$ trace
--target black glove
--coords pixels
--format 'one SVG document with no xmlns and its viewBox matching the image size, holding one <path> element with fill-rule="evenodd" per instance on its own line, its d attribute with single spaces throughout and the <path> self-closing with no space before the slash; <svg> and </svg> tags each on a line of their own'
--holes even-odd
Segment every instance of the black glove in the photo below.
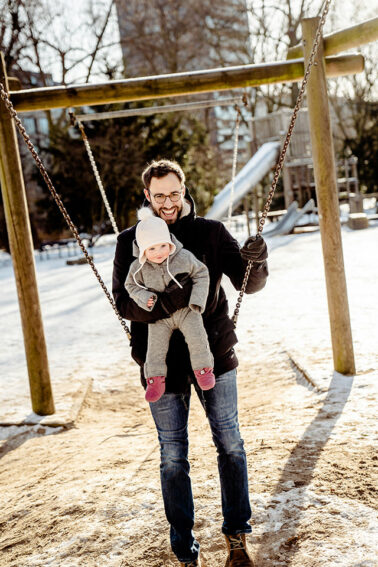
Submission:
<svg viewBox="0 0 378 567">
<path fill-rule="evenodd" d="M 179 281 L 183 288 L 181 288 L 172 280 L 164 292 L 158 294 L 158 301 L 165 312 L 169 315 L 180 309 L 188 306 L 192 288 L 192 281 L 188 274 L 180 274 L 174 277 Z"/>
<path fill-rule="evenodd" d="M 250 260 L 256 263 L 262 263 L 267 259 L 268 255 L 267 246 L 263 238 L 259 235 L 249 237 L 240 251 L 242 259 L 246 262 Z"/>
</svg>

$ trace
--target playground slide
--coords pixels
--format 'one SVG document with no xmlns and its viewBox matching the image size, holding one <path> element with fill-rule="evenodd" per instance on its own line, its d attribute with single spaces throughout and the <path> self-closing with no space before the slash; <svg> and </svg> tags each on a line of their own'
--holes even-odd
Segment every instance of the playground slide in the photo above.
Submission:
<svg viewBox="0 0 378 567">
<path fill-rule="evenodd" d="M 248 162 L 235 177 L 233 204 L 233 209 L 237 206 L 245 195 L 266 175 L 275 164 L 279 154 L 280 146 L 280 142 L 267 142 L 261 146 L 257 152 Z M 215 198 L 213 204 L 207 213 L 205 218 L 220 220 L 227 216 L 229 207 L 232 182 L 231 180 Z"/>
<path fill-rule="evenodd" d="M 299 219 L 305 214 L 313 210 L 315 205 L 313 199 L 311 199 L 301 208 L 303 209 L 298 209 L 298 203 L 295 201 L 291 203 L 287 210 L 286 214 L 276 223 L 272 223 L 265 228 L 263 233 L 265 236 L 269 236 L 282 235 L 289 234 L 297 224 Z"/>
</svg>

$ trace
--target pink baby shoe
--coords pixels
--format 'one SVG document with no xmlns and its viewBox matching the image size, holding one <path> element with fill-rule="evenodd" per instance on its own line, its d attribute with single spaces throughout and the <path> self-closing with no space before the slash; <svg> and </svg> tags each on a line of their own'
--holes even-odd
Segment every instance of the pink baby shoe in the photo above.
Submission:
<svg viewBox="0 0 378 567">
<path fill-rule="evenodd" d="M 214 387 L 215 385 L 215 377 L 213 372 L 213 368 L 210 368 L 206 367 L 204 368 L 199 370 L 195 370 L 194 373 L 197 380 L 197 382 L 199 386 L 202 390 L 208 390 Z"/>
<path fill-rule="evenodd" d="M 155 402 L 159 400 L 165 391 L 165 376 L 156 376 L 147 378 L 147 387 L 145 395 L 146 402 Z"/>
</svg>

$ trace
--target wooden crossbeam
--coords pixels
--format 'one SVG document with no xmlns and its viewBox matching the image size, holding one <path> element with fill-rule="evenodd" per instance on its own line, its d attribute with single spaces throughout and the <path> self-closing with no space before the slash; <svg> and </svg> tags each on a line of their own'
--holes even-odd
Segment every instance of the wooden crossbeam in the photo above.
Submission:
<svg viewBox="0 0 378 567">
<path fill-rule="evenodd" d="M 355 25 L 324 36 L 323 45 L 324 55 L 329 56 L 337 54 L 360 46 L 378 40 L 378 15 L 377 17 L 370 19 Z M 289 60 L 296 59 L 302 56 L 302 43 L 288 49 L 287 59 Z"/>
<path fill-rule="evenodd" d="M 296 60 L 257 65 L 249 65 L 147 77 L 135 78 L 117 81 L 110 81 L 103 83 L 39 88 L 18 91 L 12 93 L 11 98 L 16 110 L 20 112 L 75 107 L 142 100 L 154 100 L 159 98 L 176 96 L 191 95 L 195 93 L 218 91 L 257 86 L 266 84 L 296 82 L 302 80 L 304 73 L 304 66 L 303 57 Z M 359 54 L 326 58 L 326 72 L 328 77 L 333 77 L 361 72 L 365 66 L 363 56 Z"/>
</svg>

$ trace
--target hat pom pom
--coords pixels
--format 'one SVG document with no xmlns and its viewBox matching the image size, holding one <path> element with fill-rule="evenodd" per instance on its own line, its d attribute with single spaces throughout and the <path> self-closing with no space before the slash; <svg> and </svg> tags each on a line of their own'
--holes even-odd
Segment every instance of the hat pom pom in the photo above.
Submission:
<svg viewBox="0 0 378 567">
<path fill-rule="evenodd" d="M 153 212 L 150 207 L 142 207 L 142 208 L 138 210 L 137 214 L 138 220 L 144 220 L 150 217 L 154 216 Z"/>
</svg>

